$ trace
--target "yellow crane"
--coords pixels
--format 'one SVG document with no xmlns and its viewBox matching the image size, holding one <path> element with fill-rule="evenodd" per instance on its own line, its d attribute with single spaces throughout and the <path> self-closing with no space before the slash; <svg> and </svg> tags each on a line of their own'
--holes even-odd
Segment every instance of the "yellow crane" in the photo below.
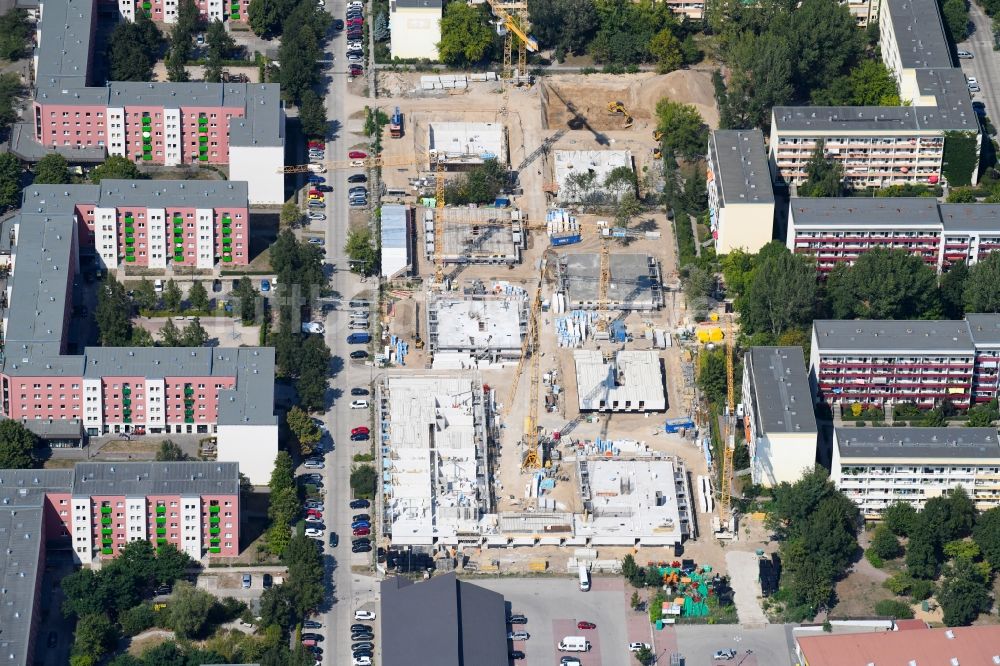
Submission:
<svg viewBox="0 0 1000 666">
<path fill-rule="evenodd" d="M 524 436 L 523 440 L 525 451 L 522 461 L 522 469 L 536 469 L 541 467 L 544 462 L 544 454 L 539 450 L 538 413 L 540 374 L 540 349 L 538 332 L 541 300 L 541 281 L 540 279 L 531 305 L 529 317 L 528 336 L 531 358 L 528 413 L 525 417 L 524 426 Z"/>
<path fill-rule="evenodd" d="M 526 51 L 538 52 L 538 41 L 526 33 L 528 22 L 527 6 L 526 2 L 505 2 L 501 0 L 487 0 L 492 12 L 497 18 L 504 28 L 504 60 L 502 74 L 503 79 L 511 79 L 515 76 L 512 62 L 513 40 L 515 35 L 518 40 L 518 64 L 517 75 L 521 77 L 526 75 Z"/>
<path fill-rule="evenodd" d="M 734 472 L 733 467 L 736 428 L 734 358 L 734 343 L 731 319 L 727 317 L 726 322 L 725 343 L 727 387 L 727 399 L 723 433 L 723 459 L 720 483 L 720 500 L 718 506 L 718 514 L 714 528 L 716 537 L 720 539 L 732 539 L 736 537 L 735 520 L 731 506 L 731 495 Z"/>
</svg>

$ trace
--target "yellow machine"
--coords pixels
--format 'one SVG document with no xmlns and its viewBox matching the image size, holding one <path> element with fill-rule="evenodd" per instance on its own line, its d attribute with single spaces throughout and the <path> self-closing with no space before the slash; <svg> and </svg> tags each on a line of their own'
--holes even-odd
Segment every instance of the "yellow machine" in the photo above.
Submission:
<svg viewBox="0 0 1000 666">
<path fill-rule="evenodd" d="M 517 77 L 526 76 L 526 51 L 538 52 L 538 42 L 526 33 L 528 22 L 527 6 L 526 2 L 505 2 L 501 0 L 487 0 L 493 13 L 502 25 L 504 40 L 504 58 L 502 74 L 503 79 L 511 79 L 515 76 L 512 61 L 513 39 L 516 35 L 518 42 L 518 60 Z"/>
<path fill-rule="evenodd" d="M 615 115 L 621 114 L 624 120 L 623 125 L 623 129 L 628 129 L 633 125 L 634 120 L 627 110 L 623 103 L 619 100 L 614 102 L 609 102 L 607 107 L 608 113 Z"/>
<path fill-rule="evenodd" d="M 720 500 L 718 504 L 718 515 L 713 521 L 714 532 L 717 539 L 735 539 L 737 535 L 734 514 L 731 507 L 731 496 L 734 473 L 733 467 L 736 427 L 734 371 L 734 342 L 731 322 L 727 317 L 725 339 L 726 343 L 727 409 L 724 420 L 723 439 L 723 463 L 720 484 Z"/>
</svg>

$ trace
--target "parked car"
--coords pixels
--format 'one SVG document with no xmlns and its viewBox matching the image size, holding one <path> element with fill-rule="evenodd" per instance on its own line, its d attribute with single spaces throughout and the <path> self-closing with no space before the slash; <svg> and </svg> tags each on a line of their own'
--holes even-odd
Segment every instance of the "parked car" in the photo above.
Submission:
<svg viewBox="0 0 1000 666">
<path fill-rule="evenodd" d="M 356 623 L 351 625 L 350 629 L 352 633 L 367 632 L 372 632 L 372 626 L 370 625 L 360 623 Z"/>
<path fill-rule="evenodd" d="M 303 628 L 308 629 L 320 629 L 324 626 L 320 622 L 313 620 L 305 620 L 303 623 Z"/>
<path fill-rule="evenodd" d="M 371 666 L 372 663 L 370 657 L 352 657 L 352 666 Z"/>
<path fill-rule="evenodd" d="M 356 632 L 352 633 L 351 640 L 352 642 L 357 641 L 374 641 L 374 634 L 371 632 Z"/>
<path fill-rule="evenodd" d="M 596 624 L 586 621 L 579 621 L 577 624 L 577 628 L 583 630 L 591 630 L 596 629 Z"/>
<path fill-rule="evenodd" d="M 353 546 L 352 547 L 352 552 L 355 553 L 370 552 L 371 548 L 370 544 L 358 544 Z"/>
<path fill-rule="evenodd" d="M 356 56 L 362 58 L 364 57 L 364 51 L 360 49 L 350 49 L 345 53 L 348 57 L 352 56 Z"/>
<path fill-rule="evenodd" d="M 514 625 L 517 624 L 526 624 L 527 620 L 526 616 L 522 614 L 512 614 L 508 619 L 508 624 Z"/>
<path fill-rule="evenodd" d="M 524 641 L 529 640 L 530 636 L 528 632 L 522 631 L 509 631 L 508 634 L 508 640 L 515 641 Z"/>
<path fill-rule="evenodd" d="M 638 652 L 644 649 L 649 650 L 652 648 L 649 644 L 641 642 L 632 642 L 628 644 L 628 648 L 630 652 Z"/>
<path fill-rule="evenodd" d="M 353 54 L 347 55 L 348 62 L 355 63 L 360 63 L 364 61 L 363 55 Z"/>
<path fill-rule="evenodd" d="M 248 573 L 242 575 L 242 587 L 245 589 L 250 589 L 252 582 L 252 575 Z"/>
<path fill-rule="evenodd" d="M 323 516 L 322 512 L 318 509 L 308 508 L 310 509 L 306 509 L 306 516 L 314 516 L 320 518 Z"/>
<path fill-rule="evenodd" d="M 351 530 L 370 529 L 371 525 L 370 521 L 354 521 L 351 525 Z M 358 536 L 368 536 L 366 535 L 355 535 Z"/>
<path fill-rule="evenodd" d="M 350 502 L 349 507 L 352 509 L 356 509 L 367 508 L 370 506 L 370 502 L 365 499 L 355 499 Z"/>
<path fill-rule="evenodd" d="M 525 652 L 518 650 L 514 650 L 509 652 L 508 656 L 510 660 L 523 660 L 525 657 Z"/>
<path fill-rule="evenodd" d="M 367 610 L 356 610 L 354 614 L 354 620 L 372 620 L 376 619 L 376 615 L 375 611 Z"/>
<path fill-rule="evenodd" d="M 260 283 L 260 288 L 261 292 L 269 292 L 271 288 L 270 280 L 266 279 L 262 279 Z"/>
<path fill-rule="evenodd" d="M 351 441 L 368 441 L 370 437 L 368 434 L 358 434 L 356 435 L 351 435 L 350 438 Z"/>
<path fill-rule="evenodd" d="M 354 18 L 348 18 L 346 22 L 347 26 L 362 26 L 364 21 L 363 18 L 356 17 Z"/>
<path fill-rule="evenodd" d="M 172 587 L 168 585 L 158 586 L 154 591 L 154 596 L 163 596 L 171 594 L 172 590 Z"/>
<path fill-rule="evenodd" d="M 308 523 L 322 523 L 322 518 L 314 515 L 307 515 L 304 520 Z"/>
<path fill-rule="evenodd" d="M 367 388 L 359 387 L 355 387 L 351 389 L 351 396 L 365 396 L 369 395 L 369 391 Z"/>
<path fill-rule="evenodd" d="M 308 219 L 315 221 L 325 221 L 326 217 L 325 213 L 314 211 L 308 211 Z"/>
<path fill-rule="evenodd" d="M 318 200 L 310 200 L 307 205 L 310 208 L 325 208 L 326 205 L 324 201 Z"/>
<path fill-rule="evenodd" d="M 352 519 L 353 522 L 366 521 L 370 522 L 370 515 L 366 513 L 359 514 L 355 514 Z"/>
<path fill-rule="evenodd" d="M 334 19 L 333 24 L 333 29 L 336 31 L 342 31 L 344 28 L 344 23 L 342 20 L 338 19 Z"/>
<path fill-rule="evenodd" d="M 363 50 L 363 43 L 360 41 L 352 41 L 354 42 L 349 42 L 347 46 L 349 50 Z"/>
<path fill-rule="evenodd" d="M 370 334 L 366 333 L 351 333 L 347 338 L 348 344 L 366 344 L 370 342 L 371 338 Z"/>
<path fill-rule="evenodd" d="M 270 574 L 266 573 L 262 576 L 263 589 L 270 589 L 273 585 L 273 578 Z"/>
<path fill-rule="evenodd" d="M 310 640 L 321 641 L 325 640 L 324 635 L 312 632 L 302 633 L 301 638 L 304 640 Z"/>
<path fill-rule="evenodd" d="M 349 74 L 353 77 L 361 76 L 363 73 L 363 67 L 357 64 L 353 64 L 349 66 Z"/>
<path fill-rule="evenodd" d="M 352 540 L 352 546 L 363 545 L 370 545 L 371 542 L 369 537 L 360 537 Z"/>
<path fill-rule="evenodd" d="M 305 509 L 309 509 L 322 510 L 323 506 L 322 502 L 315 500 L 307 500 L 304 504 Z"/>
<path fill-rule="evenodd" d="M 364 174 L 354 174 L 349 176 L 347 180 L 348 183 L 363 183 L 367 182 L 367 176 Z"/>
<path fill-rule="evenodd" d="M 317 527 L 306 527 L 305 531 L 305 535 L 311 537 L 322 537 L 323 534 L 323 530 Z"/>
<path fill-rule="evenodd" d="M 959 59 L 973 59 L 975 55 L 968 51 L 960 50 L 956 52 Z"/>
<path fill-rule="evenodd" d="M 324 469 L 325 467 L 324 462 L 307 461 L 304 465 L 304 469 Z"/>
<path fill-rule="evenodd" d="M 339 545 L 339 538 L 336 532 L 331 532 L 329 535 L 329 541 L 330 547 L 335 548 Z"/>
<path fill-rule="evenodd" d="M 307 141 L 307 147 L 311 149 L 321 149 L 325 148 L 325 144 L 322 140 L 316 139 L 312 139 Z"/>
<path fill-rule="evenodd" d="M 368 356 L 368 352 L 361 350 L 357 350 L 350 353 L 350 358 L 355 360 L 366 359 Z"/>
<path fill-rule="evenodd" d="M 352 651 L 357 650 L 365 650 L 363 649 L 373 650 L 375 645 L 371 642 L 359 642 L 355 643 L 351 646 Z"/>
<path fill-rule="evenodd" d="M 732 660 L 736 657 L 737 653 L 735 649 L 720 649 L 715 652 L 713 656 L 713 660 Z"/>
<path fill-rule="evenodd" d="M 352 429 L 351 432 L 352 435 L 357 434 L 367 434 L 370 432 L 368 427 L 364 426 L 360 426 Z"/>
<path fill-rule="evenodd" d="M 308 244 L 319 245 L 324 245 L 325 243 L 324 239 L 317 237 L 311 237 L 307 239 Z"/>
<path fill-rule="evenodd" d="M 361 151 L 353 150 L 348 152 L 348 157 L 351 159 L 363 159 L 367 158 L 367 153 Z"/>
<path fill-rule="evenodd" d="M 349 189 L 349 195 L 362 194 L 367 195 L 368 191 L 367 187 L 363 186 L 356 186 Z"/>
<path fill-rule="evenodd" d="M 366 527 L 361 528 L 354 528 L 352 532 L 353 536 L 366 536 L 370 535 L 370 528 Z"/>
<path fill-rule="evenodd" d="M 312 183 L 323 183 L 327 182 L 325 178 L 316 174 L 311 173 L 307 177 L 307 182 Z"/>
<path fill-rule="evenodd" d="M 366 409 L 370 406 L 367 400 L 359 399 L 357 400 L 353 400 L 350 405 L 351 409 Z"/>
<path fill-rule="evenodd" d="M 352 657 L 356 659 L 367 658 L 371 658 L 373 655 L 373 650 L 367 650 L 361 649 L 363 650 L 352 651 Z"/>
</svg>

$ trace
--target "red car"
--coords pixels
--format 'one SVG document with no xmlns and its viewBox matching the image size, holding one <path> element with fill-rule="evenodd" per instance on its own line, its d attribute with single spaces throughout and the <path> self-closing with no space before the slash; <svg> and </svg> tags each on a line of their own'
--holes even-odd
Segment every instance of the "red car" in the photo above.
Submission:
<svg viewBox="0 0 1000 666">
<path fill-rule="evenodd" d="M 351 435 L 365 434 L 369 434 L 370 432 L 368 427 L 360 426 L 353 429 L 352 428 Z"/>
<path fill-rule="evenodd" d="M 348 157 L 351 159 L 363 159 L 367 157 L 367 153 L 360 151 L 355 151 L 348 152 Z"/>
<path fill-rule="evenodd" d="M 596 629 L 596 624 L 589 622 L 585 621 L 581 621 L 577 623 L 577 628 L 583 630 L 589 630 Z"/>
<path fill-rule="evenodd" d="M 325 195 L 323 192 L 317 189 L 312 189 L 307 193 L 311 196 L 313 196 L 324 197 Z"/>
<path fill-rule="evenodd" d="M 361 537 L 370 535 L 370 528 L 357 528 L 353 530 L 353 535 L 356 537 Z"/>
<path fill-rule="evenodd" d="M 321 511 L 313 509 L 308 509 L 306 515 L 311 517 L 315 517 L 321 519 L 322 519 L 323 515 Z"/>
<path fill-rule="evenodd" d="M 347 24 L 349 27 L 352 26 L 359 26 L 363 25 L 363 19 L 361 18 L 351 18 L 353 19 L 348 19 Z"/>
<path fill-rule="evenodd" d="M 349 71 L 350 76 L 355 77 L 363 75 L 363 68 L 359 66 L 352 66 Z"/>
<path fill-rule="evenodd" d="M 325 145 L 323 141 L 317 140 L 310 140 L 307 144 L 309 148 L 320 149 L 325 149 Z"/>
</svg>

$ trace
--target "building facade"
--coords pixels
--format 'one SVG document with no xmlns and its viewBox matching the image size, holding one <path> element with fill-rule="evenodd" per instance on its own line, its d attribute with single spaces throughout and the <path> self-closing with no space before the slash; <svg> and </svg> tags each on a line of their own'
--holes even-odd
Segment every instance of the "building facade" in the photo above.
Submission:
<svg viewBox="0 0 1000 666">
<path fill-rule="evenodd" d="M 134 21 L 138 12 L 145 12 L 153 21 L 171 24 L 178 22 L 179 0 L 117 0 L 119 14 L 127 20 Z M 249 0 L 194 0 L 200 15 L 204 20 L 211 21 L 235 22 L 244 24 L 248 23 L 248 14 Z"/>
<path fill-rule="evenodd" d="M 971 314 L 961 321 L 922 321 L 820 320 L 813 323 L 810 365 L 810 380 L 816 399 L 828 404 L 845 406 L 852 403 L 889 408 L 894 404 L 911 403 L 921 408 L 930 408 L 947 401 L 962 409 L 998 398 L 998 363 L 1000 359 L 1000 314 Z"/>
<path fill-rule="evenodd" d="M 169 266 L 211 269 L 217 265 L 245 265 L 249 263 L 249 207 L 247 183 L 238 181 L 137 181 L 108 179 L 97 185 L 35 185 L 24 190 L 22 210 L 49 217 L 68 216 L 76 223 L 80 255 L 94 257 L 100 267 L 115 271 L 119 266 L 165 269 Z"/>
<path fill-rule="evenodd" d="M 707 155 L 707 172 L 706 179 L 711 229 L 717 254 L 725 254 L 738 248 L 753 254 L 772 240 L 775 202 L 762 132 L 758 130 L 715 130 L 710 134 Z"/>
<path fill-rule="evenodd" d="M 771 487 L 783 482 L 793 483 L 815 465 L 818 432 L 802 347 L 753 347 L 745 354 L 742 383 L 742 402 L 745 436 L 751 460 L 751 478 L 755 484 Z"/>
<path fill-rule="evenodd" d="M 997 428 L 904 428 L 882 427 L 850 428 L 834 428 L 831 478 L 839 490 L 857 504 L 863 516 L 869 520 L 878 520 L 886 508 L 897 502 L 906 502 L 921 510 L 928 499 L 945 495 L 961 486 L 981 512 L 1000 505 L 1000 445 Z"/>
<path fill-rule="evenodd" d="M 443 4 L 441 0 L 391 0 L 389 4 L 389 26 L 391 38 L 390 53 L 392 58 L 438 60 L 438 44 L 441 40 L 440 24 Z"/>
<path fill-rule="evenodd" d="M 859 256 L 872 249 L 901 250 L 920 259 L 937 272 L 945 271 L 957 262 L 975 264 L 1000 247 L 1000 204 L 942 204 L 931 198 L 804 198 L 794 197 L 790 200 L 786 244 L 790 251 L 812 257 L 820 274 L 824 275 L 840 264 L 852 265 Z"/>
</svg>

